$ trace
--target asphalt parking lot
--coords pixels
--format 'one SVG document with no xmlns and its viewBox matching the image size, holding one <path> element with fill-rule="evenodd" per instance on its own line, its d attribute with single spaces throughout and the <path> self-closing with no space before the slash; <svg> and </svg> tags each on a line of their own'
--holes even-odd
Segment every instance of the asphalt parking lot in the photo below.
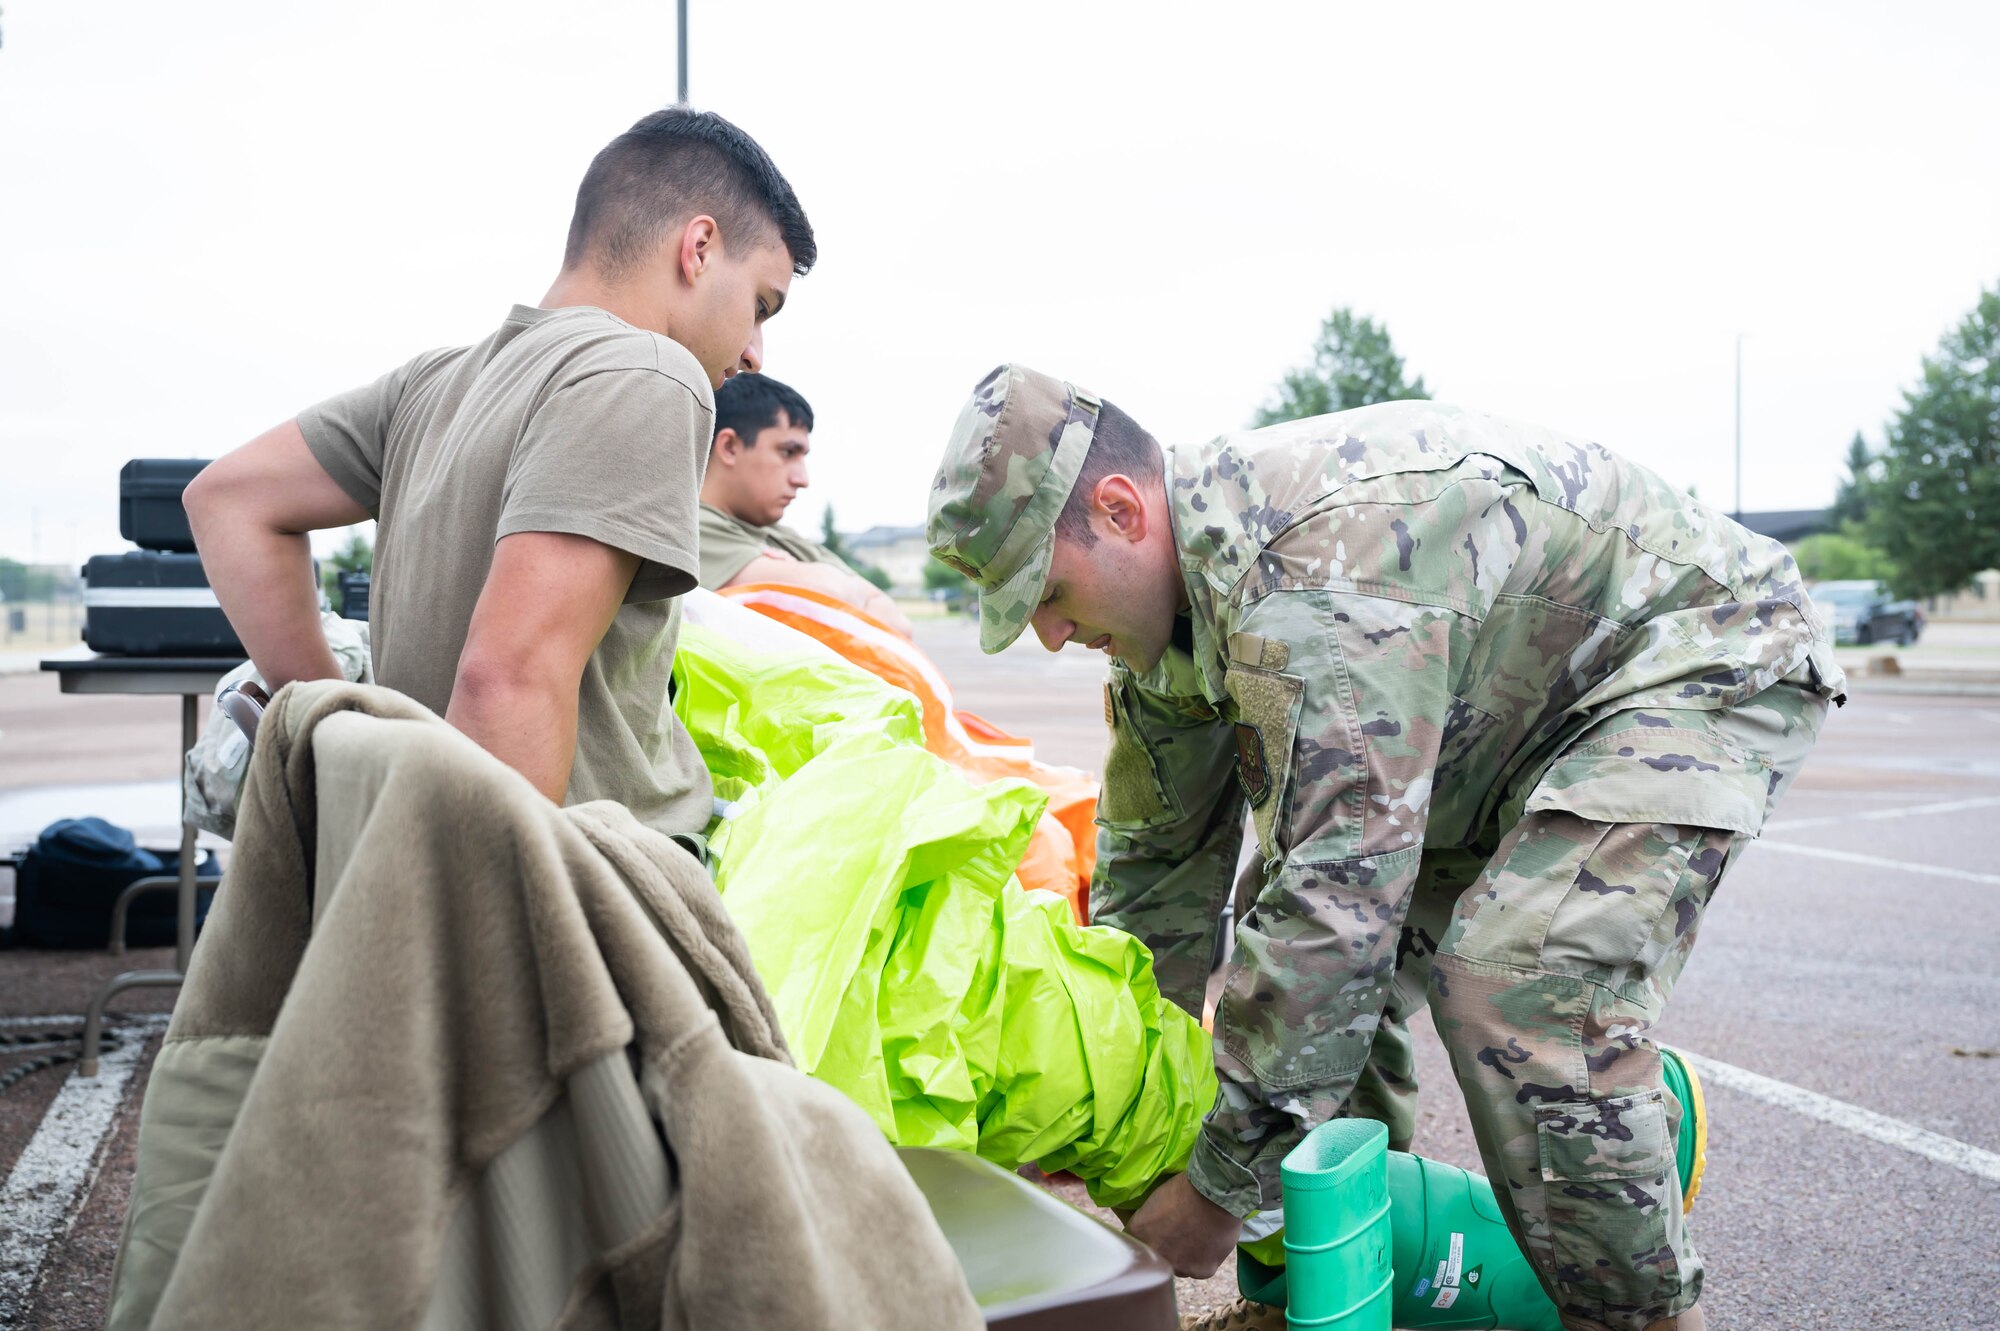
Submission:
<svg viewBox="0 0 2000 1331">
<path fill-rule="evenodd" d="M 2000 816 L 2000 695 L 1954 693 L 1948 677 L 1936 693 L 1923 681 L 1861 679 L 1761 843 L 1742 854 L 1717 897 L 1660 1035 L 1703 1060 L 1712 1125 L 1709 1166 L 1694 1225 L 1710 1271 L 1704 1307 L 1712 1327 L 2000 1328 L 2000 1298 L 1992 1290 L 2000 1233 L 2000 856 L 1992 852 Z M 175 723 L 171 701 L 61 697 L 47 676 L 0 677 L 0 808 L 37 816 L 66 799 L 122 800 L 137 822 L 164 791 L 170 818 Z M 11 1208 L 0 1228 L 0 1322 L 56 1327 L 98 1325 L 129 1176 L 136 1111 L 157 1026 L 129 1028 L 130 1080 L 101 1112 L 111 1125 L 83 1188 L 48 1236 L 25 1236 Z M 1051 657 L 1030 644 L 987 660 L 964 621 L 924 621 L 918 630 L 966 706 L 1035 740 L 1044 759 L 1095 767 L 1102 748 L 1101 660 L 1075 651 Z M 170 964 L 170 953 L 0 954 L 0 1033 L 34 1029 L 27 1019 L 81 1012 L 93 984 L 122 968 Z M 69 1073 L 37 1071 L 0 1095 L 0 1170 L 9 1176 L 9 1207 L 35 1195 L 17 1167 Z M 1419 1066 L 1427 1092 L 1417 1149 L 1456 1164 L 1477 1165 L 1463 1109 L 1438 1045 L 1425 1029 Z M 1205 1305 L 1226 1293 L 1227 1279 L 1183 1287 L 1184 1306 Z M 142 990 L 119 1001 L 129 1013 L 159 1012 L 172 995 Z M 0 1071 L 32 1055 L 0 1049 Z"/>
</svg>

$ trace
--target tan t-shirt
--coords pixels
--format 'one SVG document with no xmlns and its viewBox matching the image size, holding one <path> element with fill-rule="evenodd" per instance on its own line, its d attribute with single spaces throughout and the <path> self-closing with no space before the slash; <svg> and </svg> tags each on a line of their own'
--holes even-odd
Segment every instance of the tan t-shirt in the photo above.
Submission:
<svg viewBox="0 0 2000 1331">
<path fill-rule="evenodd" d="M 718 591 L 755 559 L 774 548 L 803 563 L 825 563 L 852 573 L 852 567 L 823 545 L 779 524 L 757 527 L 704 502 L 699 511 L 701 586 Z"/>
<path fill-rule="evenodd" d="M 517 305 L 495 334 L 473 346 L 424 353 L 373 383 L 304 410 L 297 421 L 315 457 L 348 494 L 379 519 L 370 602 L 375 679 L 445 714 L 471 617 L 499 537 L 529 531 L 578 534 L 638 556 L 642 561 L 623 606 L 586 666 L 580 685 L 576 751 L 565 803 L 611 798 L 668 835 L 700 835 L 714 808 L 708 773 L 668 699 L 680 615 L 678 598 L 698 581 L 696 507 L 713 426 L 713 395 L 705 374 L 683 346 L 589 306 L 546 311 Z"/>
</svg>

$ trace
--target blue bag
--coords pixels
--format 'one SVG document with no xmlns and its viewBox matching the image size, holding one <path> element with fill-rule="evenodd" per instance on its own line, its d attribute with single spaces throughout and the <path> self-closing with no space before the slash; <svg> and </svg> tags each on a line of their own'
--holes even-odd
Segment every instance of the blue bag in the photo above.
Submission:
<svg viewBox="0 0 2000 1331">
<path fill-rule="evenodd" d="M 17 945 L 53 948 L 107 947 L 113 907 L 122 890 L 140 878 L 178 873 L 178 854 L 153 852 L 138 847 L 131 831 L 99 818 L 63 819 L 48 826 L 20 859 L 16 873 L 16 909 L 11 941 Z M 126 918 L 126 942 L 132 946 L 167 946 L 175 941 L 176 895 L 170 888 L 144 893 L 131 903 Z M 205 918 L 220 871 L 212 856 L 198 851 L 197 924 Z"/>
</svg>

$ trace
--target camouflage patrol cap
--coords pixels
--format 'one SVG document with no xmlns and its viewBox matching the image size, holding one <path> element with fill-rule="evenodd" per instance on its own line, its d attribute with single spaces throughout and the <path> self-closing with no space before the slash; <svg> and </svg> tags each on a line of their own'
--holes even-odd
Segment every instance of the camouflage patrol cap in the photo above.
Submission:
<svg viewBox="0 0 2000 1331">
<path fill-rule="evenodd" d="M 1055 524 L 1068 499 L 1094 435 L 1102 404 L 1097 395 L 1022 366 L 1009 364 L 995 369 L 978 384 L 960 415 L 932 487 L 927 528 L 931 551 L 940 561 L 967 575 L 980 589 L 981 648 L 988 653 L 1000 652 L 1021 634 L 1042 597 L 1053 552 Z"/>
</svg>

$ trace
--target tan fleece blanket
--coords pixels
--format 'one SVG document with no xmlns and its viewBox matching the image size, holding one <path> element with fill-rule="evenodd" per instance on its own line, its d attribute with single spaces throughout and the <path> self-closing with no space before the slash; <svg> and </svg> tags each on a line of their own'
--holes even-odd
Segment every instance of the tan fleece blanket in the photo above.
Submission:
<svg viewBox="0 0 2000 1331">
<path fill-rule="evenodd" d="M 191 964 L 142 1112 L 134 1195 L 113 1292 L 113 1327 L 503 1327 L 940 1328 L 982 1324 L 951 1250 L 893 1152 L 858 1108 L 791 1068 L 767 999 L 704 871 L 682 849 L 607 802 L 559 811 L 507 768 L 421 707 L 384 689 L 323 682 L 286 688 L 265 714 L 241 806 L 233 860 Z"/>
</svg>

